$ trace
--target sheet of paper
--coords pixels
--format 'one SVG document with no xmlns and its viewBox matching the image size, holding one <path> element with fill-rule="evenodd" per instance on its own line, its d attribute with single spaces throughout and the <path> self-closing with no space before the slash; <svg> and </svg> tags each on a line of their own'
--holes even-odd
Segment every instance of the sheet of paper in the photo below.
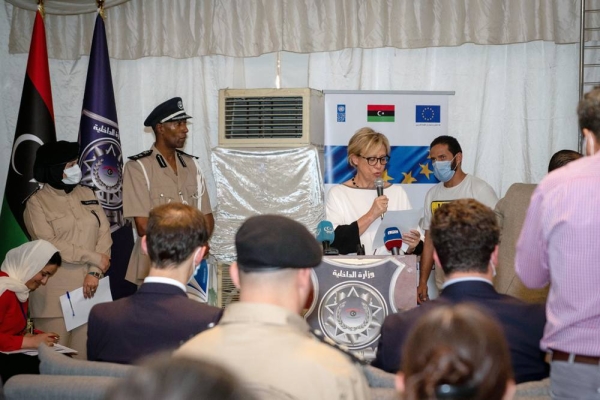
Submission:
<svg viewBox="0 0 600 400">
<path fill-rule="evenodd" d="M 0 353 L 7 354 L 23 354 L 31 356 L 37 356 L 38 354 L 38 350 L 36 349 L 22 349 L 13 351 L 5 352 L 0 352 Z M 59 344 L 56 344 L 50 348 L 52 349 L 59 353 L 68 354 L 75 354 L 79 353 L 75 350 Z"/>
<path fill-rule="evenodd" d="M 374 249 L 378 248 L 384 245 L 384 238 L 386 228 L 394 227 L 398 228 L 402 234 L 408 232 L 412 229 L 418 230 L 420 220 L 423 215 L 423 208 L 400 211 L 387 211 L 375 235 L 373 246 Z"/>
<path fill-rule="evenodd" d="M 109 276 L 100 279 L 94 298 L 85 299 L 83 295 L 83 288 L 81 287 L 75 290 L 69 292 L 70 300 L 66 293 L 60 297 L 60 302 L 67 330 L 70 331 L 75 328 L 84 324 L 88 321 L 90 310 L 94 305 L 112 301 L 112 296 L 110 291 Z"/>
</svg>

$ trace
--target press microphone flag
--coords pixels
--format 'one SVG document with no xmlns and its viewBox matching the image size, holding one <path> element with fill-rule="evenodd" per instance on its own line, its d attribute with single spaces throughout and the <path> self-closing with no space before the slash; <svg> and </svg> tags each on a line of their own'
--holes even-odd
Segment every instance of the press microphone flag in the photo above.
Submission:
<svg viewBox="0 0 600 400">
<path fill-rule="evenodd" d="M 396 227 L 390 227 L 385 230 L 384 239 L 384 243 L 387 250 L 392 252 L 393 255 L 398 255 L 400 249 L 402 245 L 402 236 L 399 229 Z"/>
<path fill-rule="evenodd" d="M 374 184 L 376 188 L 377 192 L 377 197 L 381 196 L 383 195 L 384 183 L 383 179 L 380 177 L 379 177 L 375 179 Z M 381 216 L 381 218 L 382 220 L 385 214 L 384 212 Z"/>
<path fill-rule="evenodd" d="M 322 243 L 324 255 L 339 255 L 339 251 L 336 249 L 330 246 L 333 242 L 335 238 L 334 229 L 332 224 L 330 221 L 324 220 L 319 223 L 317 227 L 317 233 L 316 237 L 318 241 Z"/>
</svg>

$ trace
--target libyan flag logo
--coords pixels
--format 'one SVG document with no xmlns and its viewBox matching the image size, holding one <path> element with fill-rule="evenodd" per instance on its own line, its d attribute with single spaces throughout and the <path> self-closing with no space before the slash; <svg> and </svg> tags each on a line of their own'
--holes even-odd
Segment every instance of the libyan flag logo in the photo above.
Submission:
<svg viewBox="0 0 600 400">
<path fill-rule="evenodd" d="M 395 122 L 395 105 L 367 105 L 367 118 L 368 122 Z"/>
</svg>

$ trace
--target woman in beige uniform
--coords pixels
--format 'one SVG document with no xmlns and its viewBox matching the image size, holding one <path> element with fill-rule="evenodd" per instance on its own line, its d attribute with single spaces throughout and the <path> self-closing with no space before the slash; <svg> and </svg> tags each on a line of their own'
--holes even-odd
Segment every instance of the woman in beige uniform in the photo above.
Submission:
<svg viewBox="0 0 600 400">
<path fill-rule="evenodd" d="M 81 178 L 81 171 L 77 163 L 79 145 L 73 142 L 60 141 L 43 145 L 38 149 L 34 166 L 34 178 L 45 185 L 28 199 L 24 215 L 25 224 L 32 239 L 43 239 L 51 243 L 59 250 L 63 260 L 62 266 L 46 286 L 42 287 L 31 294 L 30 304 L 31 316 L 37 329 L 59 333 L 60 343 L 79 351 L 78 358 L 86 359 L 87 323 L 67 333 L 60 305 L 59 297 L 67 292 L 83 286 L 84 297 L 88 298 L 93 297 L 99 281 L 110 265 L 110 250 L 112 243 L 110 232 L 110 225 L 98 200 L 90 188 L 78 185 Z"/>
</svg>

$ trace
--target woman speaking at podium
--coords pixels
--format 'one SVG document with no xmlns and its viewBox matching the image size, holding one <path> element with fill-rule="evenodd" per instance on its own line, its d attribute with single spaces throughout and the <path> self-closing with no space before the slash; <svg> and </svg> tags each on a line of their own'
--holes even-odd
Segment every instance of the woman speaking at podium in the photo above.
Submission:
<svg viewBox="0 0 600 400">
<path fill-rule="evenodd" d="M 390 159 L 390 145 L 386 136 L 367 127 L 363 127 L 356 132 L 349 141 L 347 152 L 349 165 L 356 169 L 355 175 L 349 180 L 330 189 L 326 203 L 326 215 L 328 220 L 332 222 L 335 229 L 335 239 L 332 246 L 338 249 L 341 254 L 363 253 L 367 255 L 377 254 L 382 255 L 391 253 L 384 247 L 373 250 L 372 246 L 376 231 L 381 223 L 381 217 L 388 211 L 412 210 L 410 202 L 406 193 L 400 185 L 393 185 L 388 182 L 384 182 L 384 194 L 378 196 L 375 181 L 384 178 L 384 172 Z M 409 233 L 404 233 L 403 240 L 408 246 L 406 253 L 411 254 L 420 241 L 420 234 L 414 230 Z M 360 246 L 364 246 L 364 253 Z"/>
</svg>

